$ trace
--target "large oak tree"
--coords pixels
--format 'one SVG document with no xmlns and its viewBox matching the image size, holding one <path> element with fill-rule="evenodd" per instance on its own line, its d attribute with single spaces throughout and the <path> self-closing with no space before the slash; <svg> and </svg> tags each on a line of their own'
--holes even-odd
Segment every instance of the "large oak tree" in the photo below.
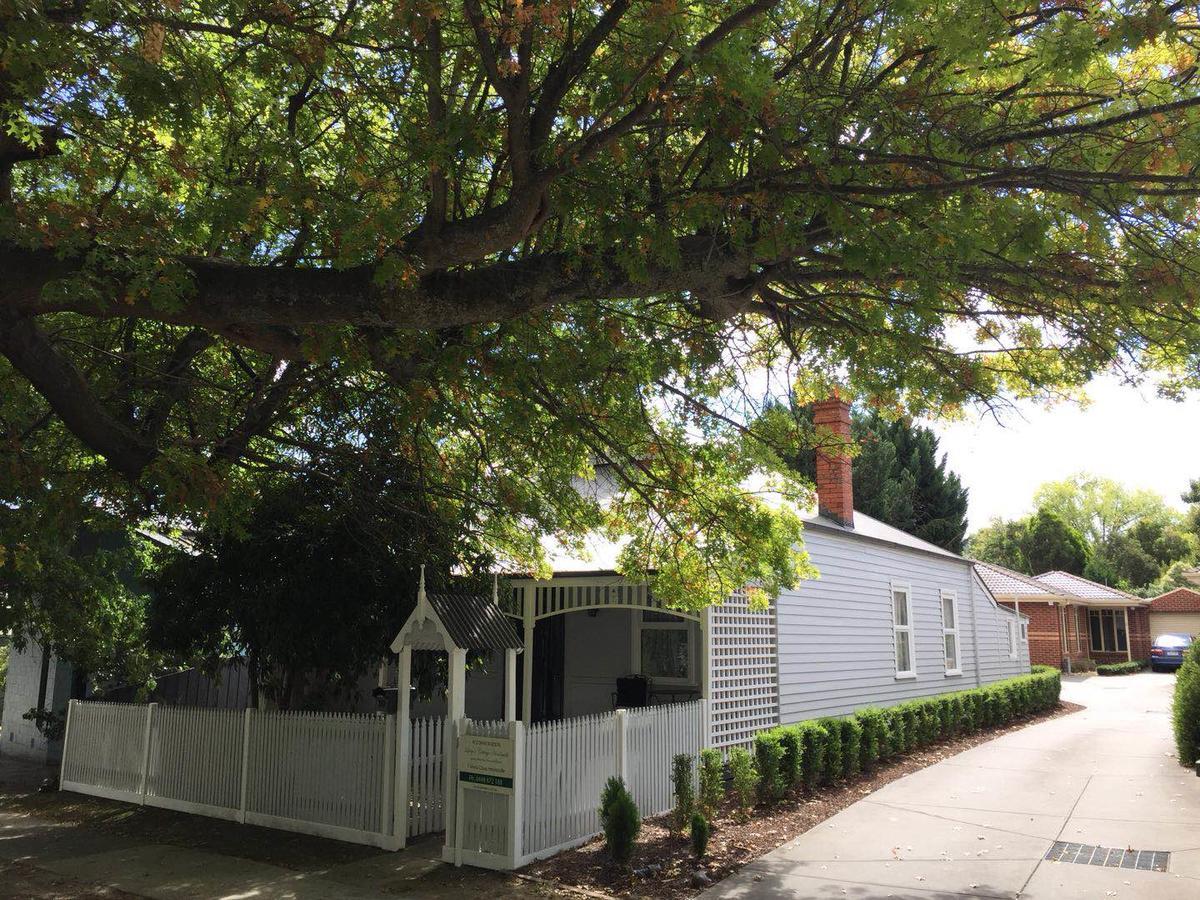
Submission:
<svg viewBox="0 0 1200 900">
<path fill-rule="evenodd" d="M 1133 373 L 1158 367 L 1185 386 L 1197 370 L 1195 237 L 1198 143 L 1194 4 L 1081 0 L 784 0 L 780 2 L 501 0 L 5 0 L 0 6 L 0 406 L 5 500 L 14 508 L 51 508 L 86 497 L 134 512 L 223 511 L 259 471 L 318 466 L 331 453 L 372 453 L 378 428 L 425 501 L 471 504 L 482 540 L 524 559 L 536 557 L 538 532 L 576 533 L 602 523 L 636 531 L 626 562 L 664 573 L 678 600 L 708 601 L 751 579 L 772 588 L 796 576 L 795 525 L 755 503 L 739 484 L 795 435 L 747 434 L 741 389 L 754 369 L 787 374 L 810 397 L 833 381 L 879 406 L 935 412 L 1002 394 L 1069 388 L 1114 363 Z M 607 511 L 564 488 L 596 462 L 607 463 L 621 489 Z"/>
</svg>

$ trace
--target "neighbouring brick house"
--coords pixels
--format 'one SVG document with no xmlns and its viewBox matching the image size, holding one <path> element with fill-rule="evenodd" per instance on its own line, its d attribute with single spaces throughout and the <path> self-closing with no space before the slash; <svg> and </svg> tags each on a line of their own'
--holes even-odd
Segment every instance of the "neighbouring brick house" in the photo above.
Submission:
<svg viewBox="0 0 1200 900">
<path fill-rule="evenodd" d="M 1084 664 L 1111 662 L 1149 658 L 1151 638 L 1151 601 L 1065 572 L 1050 572 L 1031 577 L 990 563 L 976 562 L 976 569 L 981 579 L 999 603 L 1017 610 L 1029 618 L 1028 635 L 1031 662 L 1070 670 Z"/>
<path fill-rule="evenodd" d="M 1152 638 L 1164 633 L 1182 633 L 1200 637 L 1200 591 L 1189 588 L 1177 588 L 1151 599 L 1149 618 Z"/>
</svg>

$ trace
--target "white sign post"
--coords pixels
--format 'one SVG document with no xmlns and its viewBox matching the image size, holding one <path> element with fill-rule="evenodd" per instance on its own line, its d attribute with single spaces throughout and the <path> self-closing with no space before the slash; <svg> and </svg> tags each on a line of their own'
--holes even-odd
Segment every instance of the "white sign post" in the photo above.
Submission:
<svg viewBox="0 0 1200 900">
<path fill-rule="evenodd" d="M 523 767 L 524 737 L 522 723 L 509 721 L 504 734 L 466 734 L 468 724 L 464 719 L 458 733 L 456 760 L 456 812 L 454 826 L 453 863 L 460 866 L 464 862 L 496 869 L 515 869 L 522 851 L 521 835 L 523 827 L 520 790 Z M 468 810 L 464 795 L 468 793 L 499 795 L 505 798 L 503 818 L 493 823 L 507 833 L 504 849 L 493 848 L 488 850 L 473 846 L 464 849 L 464 837 Z"/>
</svg>

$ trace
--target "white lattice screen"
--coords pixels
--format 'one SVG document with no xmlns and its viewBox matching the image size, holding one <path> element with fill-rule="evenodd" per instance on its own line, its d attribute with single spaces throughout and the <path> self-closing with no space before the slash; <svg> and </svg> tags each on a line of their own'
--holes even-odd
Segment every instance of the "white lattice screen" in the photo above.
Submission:
<svg viewBox="0 0 1200 900">
<path fill-rule="evenodd" d="M 747 744 L 757 732 L 778 724 L 778 704 L 776 622 L 774 604 L 767 609 L 751 610 L 747 595 L 740 591 L 710 610 L 712 746 L 723 748 Z"/>
</svg>

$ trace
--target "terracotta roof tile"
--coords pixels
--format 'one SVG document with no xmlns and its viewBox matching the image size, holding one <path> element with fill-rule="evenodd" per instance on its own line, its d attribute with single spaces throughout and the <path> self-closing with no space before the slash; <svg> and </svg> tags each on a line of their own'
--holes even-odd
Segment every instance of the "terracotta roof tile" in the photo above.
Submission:
<svg viewBox="0 0 1200 900">
<path fill-rule="evenodd" d="M 1059 596 L 1058 592 L 1030 577 L 998 565 L 976 561 L 974 567 L 987 588 L 995 595 L 1008 596 Z"/>
<path fill-rule="evenodd" d="M 1034 580 L 1045 585 L 1055 593 L 1076 597 L 1086 600 L 1097 601 L 1145 604 L 1145 600 L 1121 590 L 1061 571 L 1052 571 L 1035 576 Z"/>
</svg>

